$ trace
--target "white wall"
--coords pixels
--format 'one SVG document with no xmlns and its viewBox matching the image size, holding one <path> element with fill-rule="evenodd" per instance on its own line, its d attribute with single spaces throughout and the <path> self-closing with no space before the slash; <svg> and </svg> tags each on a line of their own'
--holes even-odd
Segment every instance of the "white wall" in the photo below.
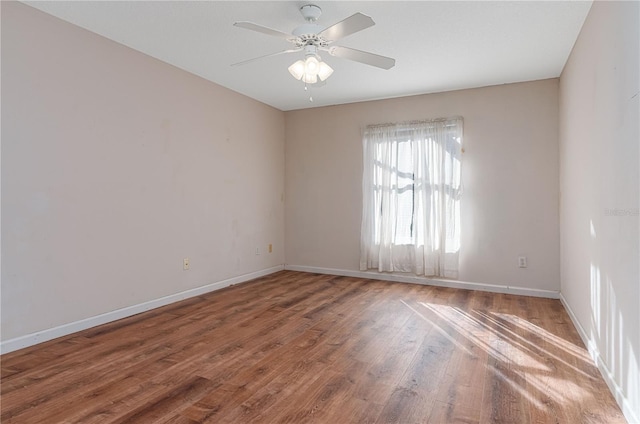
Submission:
<svg viewBox="0 0 640 424">
<path fill-rule="evenodd" d="M 594 2 L 560 80 L 560 155 L 561 217 L 561 290 L 564 302 L 570 311 L 599 366 L 630 422 L 640 422 L 640 269 L 639 164 L 640 36 L 639 22 L 640 2 Z"/>
<path fill-rule="evenodd" d="M 464 152 L 462 167 L 464 194 L 461 202 L 462 228 L 460 281 L 554 291 L 559 291 L 558 164 L 558 79 L 540 81 L 295 111 L 286 112 L 286 258 L 288 266 L 329 268 L 352 271 L 359 269 L 359 245 L 362 198 L 362 153 L 361 128 L 370 124 L 461 115 L 464 119 Z M 527 255 L 529 263 L 526 269 L 517 268 L 518 255 Z"/>
<path fill-rule="evenodd" d="M 2 341 L 7 340 L 234 277 L 266 269 L 284 263 L 284 113 L 21 4 L 2 1 L 2 188 Z M 190 257 L 191 271 L 182 271 L 182 258 Z M 267 253 L 268 243 L 273 244 L 274 253 Z M 256 246 L 263 250 L 260 256 L 255 255 Z"/>
</svg>

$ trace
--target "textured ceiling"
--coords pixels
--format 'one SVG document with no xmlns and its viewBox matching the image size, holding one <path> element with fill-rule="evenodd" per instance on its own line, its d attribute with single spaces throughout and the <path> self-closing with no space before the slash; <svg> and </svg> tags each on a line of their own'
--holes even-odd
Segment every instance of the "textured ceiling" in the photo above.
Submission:
<svg viewBox="0 0 640 424">
<path fill-rule="evenodd" d="M 296 53 L 270 57 L 238 67 L 230 67 L 232 63 L 290 48 L 288 41 L 232 26 L 235 21 L 250 21 L 289 33 L 304 21 L 297 8 L 309 2 L 281 1 L 127 2 L 27 2 L 29 5 L 221 85 L 282 110 L 291 110 L 312 107 L 559 77 L 591 5 L 591 1 L 469 1 L 317 1 L 324 12 L 317 23 L 327 27 L 357 12 L 371 16 L 377 25 L 345 38 L 336 44 L 396 58 L 396 66 L 390 70 L 383 70 L 321 53 L 322 57 L 335 71 L 323 87 L 311 89 L 314 101 L 310 102 L 301 82 L 292 78 L 287 71 L 288 66 L 304 55 Z"/>
</svg>

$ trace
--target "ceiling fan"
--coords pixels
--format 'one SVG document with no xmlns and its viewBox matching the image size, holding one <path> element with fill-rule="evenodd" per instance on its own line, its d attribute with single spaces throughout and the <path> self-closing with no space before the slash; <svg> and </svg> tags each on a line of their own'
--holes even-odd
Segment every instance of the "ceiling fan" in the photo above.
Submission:
<svg viewBox="0 0 640 424">
<path fill-rule="evenodd" d="M 236 63 L 231 66 L 242 65 L 268 57 L 284 54 L 304 51 L 304 60 L 298 60 L 287 69 L 293 77 L 307 84 L 314 84 L 325 81 L 333 72 L 332 68 L 322 60 L 317 51 L 325 51 L 333 56 L 354 61 L 384 69 L 391 69 L 395 64 L 395 59 L 372 53 L 332 44 L 342 38 L 375 25 L 372 18 L 361 13 L 357 13 L 335 24 L 325 28 L 316 23 L 322 12 L 319 6 L 312 4 L 308 4 L 300 7 L 300 11 L 306 22 L 293 30 L 291 34 L 246 21 L 235 22 L 234 26 L 254 31 L 284 39 L 293 44 L 293 48 Z"/>
</svg>

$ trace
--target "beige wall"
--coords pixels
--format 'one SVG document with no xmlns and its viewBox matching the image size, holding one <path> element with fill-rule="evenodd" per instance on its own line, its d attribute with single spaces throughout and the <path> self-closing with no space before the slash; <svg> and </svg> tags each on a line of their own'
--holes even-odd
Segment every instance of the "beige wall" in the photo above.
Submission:
<svg viewBox="0 0 640 424">
<path fill-rule="evenodd" d="M 640 218 L 638 214 L 639 203 L 640 133 L 639 129 L 640 77 L 639 70 L 640 31 L 639 26 L 640 2 L 594 2 L 560 80 L 560 112 L 561 260 L 561 289 L 564 300 L 578 322 L 592 352 L 630 422 L 640 422 Z"/>
<path fill-rule="evenodd" d="M 359 270 L 359 245 L 362 197 L 362 155 L 361 128 L 370 124 L 461 115 L 464 119 L 464 153 L 462 167 L 464 194 L 462 201 L 460 281 L 559 291 L 558 164 L 558 79 L 540 81 L 295 111 L 286 112 L 286 259 L 288 265 L 353 270 Z M 518 255 L 527 255 L 529 264 L 527 269 L 518 268 Z"/>
<path fill-rule="evenodd" d="M 2 2 L 2 305 L 2 341 L 270 267 L 284 263 L 284 113 L 18 3 Z M 190 257 L 191 271 L 182 271 L 182 258 Z M 273 243 L 274 253 L 267 254 L 268 244 Z M 262 255 L 255 256 L 255 247 L 262 248 Z"/>
</svg>

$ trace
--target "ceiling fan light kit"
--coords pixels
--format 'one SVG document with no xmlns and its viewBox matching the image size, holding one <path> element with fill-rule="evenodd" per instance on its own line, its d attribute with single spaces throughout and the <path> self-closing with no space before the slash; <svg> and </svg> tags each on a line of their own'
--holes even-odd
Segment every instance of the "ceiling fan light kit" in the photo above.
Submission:
<svg viewBox="0 0 640 424">
<path fill-rule="evenodd" d="M 288 69 L 291 75 L 297 80 L 301 80 L 307 84 L 314 84 L 318 82 L 318 79 L 323 82 L 333 73 L 333 69 L 316 54 L 317 48 L 311 44 L 304 47 L 305 53 L 305 59 L 296 61 Z"/>
<path fill-rule="evenodd" d="M 296 79 L 304 82 L 305 86 L 323 82 L 332 75 L 333 70 L 318 54 L 319 50 L 327 52 L 333 56 L 358 62 L 383 69 L 391 69 L 395 64 L 395 59 L 346 47 L 330 45 L 342 38 L 375 25 L 372 18 L 361 13 L 357 13 L 339 22 L 324 29 L 316 23 L 322 12 L 321 8 L 313 4 L 306 4 L 299 9 L 306 23 L 295 28 L 291 34 L 286 33 L 247 21 L 235 22 L 234 26 L 254 31 L 284 39 L 293 44 L 294 48 L 243 61 L 231 66 L 243 65 L 267 57 L 288 53 L 304 51 L 304 59 L 298 60 L 288 67 L 289 73 Z"/>
</svg>

